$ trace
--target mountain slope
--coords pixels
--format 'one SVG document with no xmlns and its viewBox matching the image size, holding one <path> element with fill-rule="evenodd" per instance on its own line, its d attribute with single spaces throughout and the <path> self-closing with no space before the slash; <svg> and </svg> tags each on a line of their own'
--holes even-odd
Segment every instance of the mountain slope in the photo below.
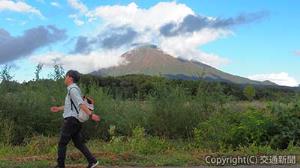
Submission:
<svg viewBox="0 0 300 168">
<path fill-rule="evenodd" d="M 93 75 L 110 76 L 120 76 L 130 74 L 160 75 L 165 76 L 170 78 L 191 79 L 193 80 L 200 79 L 212 80 L 230 82 L 240 84 L 270 85 L 276 85 L 273 83 L 268 81 L 262 82 L 255 81 L 245 78 L 233 75 L 223 72 L 205 64 L 199 62 L 193 61 L 189 61 L 181 59 L 176 58 L 165 53 L 161 50 L 153 46 L 143 46 L 145 47 L 140 47 L 125 53 L 121 56 L 126 60 L 127 64 L 125 64 L 113 67 L 101 69 L 92 73 Z"/>
</svg>

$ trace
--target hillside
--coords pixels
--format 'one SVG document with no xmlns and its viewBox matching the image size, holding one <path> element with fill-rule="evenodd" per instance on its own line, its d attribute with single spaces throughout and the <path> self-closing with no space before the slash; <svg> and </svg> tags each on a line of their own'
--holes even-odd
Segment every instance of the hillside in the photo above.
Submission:
<svg viewBox="0 0 300 168">
<path fill-rule="evenodd" d="M 125 59 L 127 63 L 117 66 L 101 69 L 90 74 L 100 76 L 121 76 L 131 74 L 142 74 L 156 76 L 165 76 L 169 78 L 175 79 L 179 79 L 194 80 L 201 79 L 226 82 L 241 84 L 268 85 L 276 85 L 269 81 L 261 82 L 252 80 L 242 77 L 223 72 L 217 69 L 203 63 L 194 61 L 190 61 L 174 57 L 164 52 L 155 46 L 151 45 L 152 46 L 145 46 L 136 48 L 125 53 L 121 56 Z"/>
</svg>

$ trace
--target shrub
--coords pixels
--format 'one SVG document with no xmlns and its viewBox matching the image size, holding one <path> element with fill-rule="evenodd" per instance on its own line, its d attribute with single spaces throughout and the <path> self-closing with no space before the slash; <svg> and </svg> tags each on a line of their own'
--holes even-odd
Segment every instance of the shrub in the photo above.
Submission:
<svg viewBox="0 0 300 168">
<path fill-rule="evenodd" d="M 244 96 L 250 101 L 252 101 L 254 98 L 256 94 L 255 89 L 252 85 L 248 85 L 244 88 L 243 92 Z"/>
<path fill-rule="evenodd" d="M 289 143 L 293 142 L 294 145 L 300 145 L 300 108 L 299 103 L 282 104 L 278 103 L 271 103 L 268 107 L 268 109 L 273 116 L 275 125 L 270 134 L 272 134 L 271 146 L 274 148 L 284 149 L 288 147 Z"/>
<path fill-rule="evenodd" d="M 216 114 L 212 116 L 209 120 L 202 123 L 194 130 L 196 145 L 201 147 L 208 148 L 214 150 L 218 150 L 224 148 L 230 148 L 235 149 L 241 146 L 248 146 L 252 144 L 261 145 L 267 145 L 270 139 L 269 132 L 273 127 L 272 120 L 262 112 L 254 109 L 249 109 L 244 112 L 225 112 Z"/>
<path fill-rule="evenodd" d="M 1 142 L 6 145 L 12 144 L 11 143 L 13 140 L 15 133 L 15 123 L 12 121 L 5 119 L 1 119 L 0 117 L 1 122 L 0 123 L 0 142 Z"/>
<path fill-rule="evenodd" d="M 134 128 L 132 132 L 133 132 L 132 137 L 129 138 L 128 141 L 132 151 L 135 152 L 147 155 L 151 155 L 165 151 L 168 147 L 169 145 L 164 139 L 157 137 L 148 137 L 145 135 L 145 131 L 144 128 L 140 127 L 135 127 L 137 128 Z"/>
</svg>

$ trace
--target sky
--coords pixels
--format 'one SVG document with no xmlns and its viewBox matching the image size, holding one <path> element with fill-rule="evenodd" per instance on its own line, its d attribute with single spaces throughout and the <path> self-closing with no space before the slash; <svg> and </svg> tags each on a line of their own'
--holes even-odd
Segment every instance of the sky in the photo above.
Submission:
<svg viewBox="0 0 300 168">
<path fill-rule="evenodd" d="M 300 0 L 284 0 L 280 1 L 268 0 L 179 0 L 175 1 L 137 0 L 133 1 L 125 0 L 20 0 L 0 0 L 0 66 L 9 65 L 14 79 L 20 82 L 31 80 L 35 78 L 34 72 L 39 63 L 44 64 L 41 77 L 48 78 L 54 64 L 62 65 L 65 70 L 75 69 L 82 73 L 87 73 L 97 70 L 126 63 L 120 55 L 140 44 L 152 44 L 156 45 L 165 52 L 175 57 L 203 62 L 225 72 L 261 81 L 269 80 L 280 85 L 291 86 L 298 86 L 300 82 L 300 72 L 298 68 L 300 64 L 300 23 L 298 19 L 300 15 Z"/>
</svg>

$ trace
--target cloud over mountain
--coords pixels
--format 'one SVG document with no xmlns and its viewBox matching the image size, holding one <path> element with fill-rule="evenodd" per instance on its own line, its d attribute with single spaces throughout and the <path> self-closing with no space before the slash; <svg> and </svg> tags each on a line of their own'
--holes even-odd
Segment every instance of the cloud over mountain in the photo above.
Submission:
<svg viewBox="0 0 300 168">
<path fill-rule="evenodd" d="M 295 78 L 291 77 L 288 73 L 284 72 L 282 72 L 280 73 L 262 74 L 258 74 L 250 76 L 247 78 L 254 80 L 260 81 L 264 81 L 268 80 L 273 82 L 279 85 L 286 86 L 298 86 L 299 84 L 299 83 Z"/>
<path fill-rule="evenodd" d="M 233 34 L 231 27 L 252 22 L 264 18 L 267 14 L 263 12 L 244 14 L 229 18 L 219 18 L 210 16 L 198 15 L 189 7 L 184 4 L 173 2 L 160 2 L 148 8 L 141 8 L 135 3 L 130 3 L 127 5 L 112 5 L 100 6 L 90 9 L 81 1 L 77 0 L 68 0 L 70 6 L 78 11 L 71 16 L 77 25 L 83 26 L 90 22 L 99 23 L 97 27 L 88 33 L 79 35 L 76 40 L 74 48 L 70 53 L 70 57 L 78 54 L 88 56 L 92 53 L 100 53 L 113 51 L 116 53 L 129 50 L 135 44 L 154 44 L 171 55 L 182 59 L 199 61 L 218 68 L 231 62 L 224 56 L 220 56 L 214 53 L 201 50 L 202 46 Z M 93 65 L 85 68 L 97 67 Z"/>
<path fill-rule="evenodd" d="M 160 29 L 160 33 L 164 35 L 165 36 L 174 36 L 186 33 L 191 33 L 199 31 L 206 28 L 209 29 L 227 29 L 231 27 L 236 25 L 245 24 L 260 20 L 268 15 L 268 13 L 264 11 L 260 12 L 252 13 L 245 14 L 242 14 L 236 17 L 223 19 L 221 18 L 214 18 L 196 15 L 187 15 L 183 20 L 183 21 L 178 23 L 172 22 L 162 26 Z"/>
<path fill-rule="evenodd" d="M 121 27 L 123 28 L 110 28 L 109 31 L 103 32 L 99 34 L 95 37 L 89 38 L 85 36 L 82 36 L 78 37 L 75 46 L 73 53 L 88 53 L 100 47 L 104 49 L 117 49 L 125 45 L 130 45 L 137 36 L 137 32 L 131 28 L 127 28 Z"/>
</svg>

